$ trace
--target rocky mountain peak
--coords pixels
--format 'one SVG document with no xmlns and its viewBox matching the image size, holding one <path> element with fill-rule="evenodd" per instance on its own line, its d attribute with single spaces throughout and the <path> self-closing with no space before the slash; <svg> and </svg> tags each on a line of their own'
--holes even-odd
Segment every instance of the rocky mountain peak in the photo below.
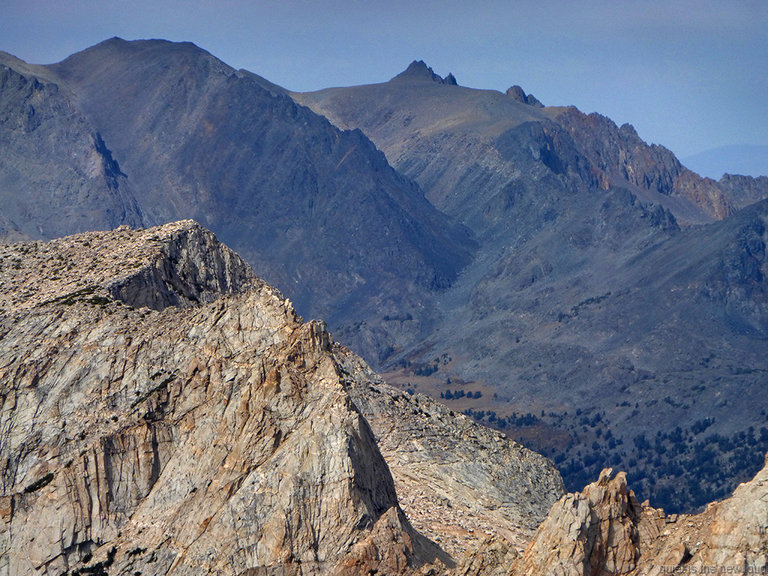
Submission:
<svg viewBox="0 0 768 576">
<path fill-rule="evenodd" d="M 579 493 L 565 495 L 552 509 L 546 520 L 542 523 L 523 556 L 513 563 L 510 572 L 517 575 L 550 574 L 580 575 L 593 574 L 658 574 L 660 569 L 667 572 L 699 574 L 710 571 L 748 573 L 764 571 L 766 564 L 763 550 L 766 543 L 765 520 L 768 515 L 768 496 L 765 483 L 768 473 L 768 465 L 750 481 L 740 485 L 731 497 L 721 502 L 711 503 L 703 513 L 689 515 L 665 514 L 663 510 L 653 508 L 646 502 L 640 504 L 627 486 L 626 474 L 604 469 L 598 480 Z"/>
<path fill-rule="evenodd" d="M 413 61 L 403 72 L 394 77 L 391 81 L 416 80 L 426 80 L 440 84 L 457 85 L 456 78 L 451 74 L 444 78 L 434 73 L 433 69 L 426 64 L 423 60 Z"/>
<path fill-rule="evenodd" d="M 544 105 L 536 98 L 531 94 L 526 94 L 522 88 L 518 85 L 513 85 L 506 91 L 506 95 L 515 100 L 522 103 L 537 107 L 544 107 Z"/>
</svg>

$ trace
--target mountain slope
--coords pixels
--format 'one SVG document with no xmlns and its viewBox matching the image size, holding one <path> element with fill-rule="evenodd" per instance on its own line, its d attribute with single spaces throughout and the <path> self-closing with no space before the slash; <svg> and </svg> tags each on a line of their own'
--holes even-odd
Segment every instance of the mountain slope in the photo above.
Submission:
<svg viewBox="0 0 768 576">
<path fill-rule="evenodd" d="M 505 418 L 512 412 L 536 414 L 517 433 L 555 458 L 571 488 L 581 486 L 609 463 L 628 469 L 642 495 L 674 511 L 724 497 L 738 481 L 745 481 L 761 465 L 758 455 L 768 444 L 763 383 L 766 372 L 768 309 L 765 275 L 768 270 L 765 252 L 768 203 L 761 202 L 722 222 L 681 232 L 624 260 L 606 258 L 605 269 L 589 263 L 577 274 L 550 278 L 545 274 L 528 287 L 509 283 L 526 274 L 514 252 L 478 284 L 466 310 L 452 318 L 456 323 L 435 337 L 436 345 L 423 355 L 428 358 L 446 353 L 455 358 L 471 349 L 475 359 L 443 369 L 455 379 L 478 382 L 461 386 L 468 390 L 493 381 L 492 390 L 481 386 L 495 401 L 453 403 L 474 412 L 493 410 Z M 460 341 L 448 337 L 459 322 L 464 328 Z M 456 386 L 442 384 L 437 391 L 456 390 Z M 540 249 L 538 266 L 547 266 Z M 555 275 L 557 263 L 547 268 Z"/>
<path fill-rule="evenodd" d="M 470 258 L 473 245 L 467 232 L 433 209 L 416 185 L 389 168 L 385 158 L 359 131 L 341 132 L 322 118 L 297 105 L 277 87 L 251 73 L 236 71 L 192 44 L 112 39 L 52 66 L 36 68 L 70 96 L 71 105 L 90 127 L 100 134 L 123 178 L 128 180 L 145 225 L 192 217 L 213 229 L 271 281 L 286 291 L 304 314 L 327 318 L 334 328 L 345 329 L 348 342 L 374 359 L 386 354 L 392 342 L 426 329 L 432 318 L 428 302 L 430 294 L 447 287 Z M 380 320 L 401 311 L 414 319 L 405 325 Z M 59 177 L 66 166 L 58 157 L 46 172 Z M 91 224 L 72 222 L 77 230 L 102 226 L 96 218 Z M 38 209 L 37 220 L 48 218 L 46 210 Z M 29 188 L 26 181 L 16 187 Z"/>
<path fill-rule="evenodd" d="M 569 488 L 578 489 L 608 466 L 620 467 L 637 479 L 638 491 L 671 510 L 691 509 L 723 495 L 760 468 L 758 453 L 768 447 L 761 379 L 766 372 L 765 203 L 741 208 L 761 198 L 759 178 L 716 182 L 687 171 L 666 148 L 644 144 L 630 125 L 619 127 L 603 116 L 527 103 L 521 88 L 505 94 L 447 84 L 422 63 L 416 63 L 388 83 L 292 95 L 344 128 L 361 128 L 388 156 L 393 165 L 420 182 L 432 203 L 473 229 L 480 243 L 476 257 L 438 302 L 443 321 L 419 344 L 402 349 L 387 367 L 389 379 L 443 398 L 453 407 L 515 434 L 557 460 Z M 720 463 L 716 469 L 707 468 L 700 459 L 703 450 Z M 759 449 L 746 455 L 748 445 Z"/>
<path fill-rule="evenodd" d="M 76 107 L 71 94 L 46 77 L 42 70 L 33 69 L 9 55 L 0 52 L 0 146 L 4 152 L 0 156 L 0 203 L 3 207 L 0 217 L 3 237 L 54 237 L 92 228 L 110 228 L 124 223 L 136 226 L 143 224 L 143 216 L 125 176 L 99 134 Z"/>
<path fill-rule="evenodd" d="M 411 65 L 406 72 L 383 84 L 327 89 L 312 93 L 292 94 L 295 99 L 327 117 L 341 128 L 361 128 L 386 154 L 393 166 L 420 183 L 430 200 L 439 208 L 477 229 L 474 212 L 464 213 L 461 206 L 469 203 L 475 211 L 484 208 L 488 199 L 498 194 L 512 182 L 524 186 L 543 177 L 555 177 L 569 189 L 625 187 L 645 201 L 652 201 L 672 211 L 679 219 L 699 223 L 730 214 L 731 208 L 727 196 L 712 181 L 699 178 L 680 165 L 671 152 L 659 146 L 646 146 L 629 125 L 619 128 L 599 114 L 584 115 L 572 107 L 542 107 L 521 102 L 517 92 L 512 90 L 505 94 L 496 91 L 471 89 L 438 81 L 422 61 Z"/>
</svg>

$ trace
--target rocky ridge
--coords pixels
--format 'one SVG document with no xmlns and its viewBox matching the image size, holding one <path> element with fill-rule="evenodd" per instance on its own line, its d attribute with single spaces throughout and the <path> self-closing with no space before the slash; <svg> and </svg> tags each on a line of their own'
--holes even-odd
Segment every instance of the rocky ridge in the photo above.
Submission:
<svg viewBox="0 0 768 576">
<path fill-rule="evenodd" d="M 721 188 L 728 190 L 729 195 L 733 204 L 739 208 L 741 208 L 765 198 L 768 198 L 768 176 L 763 176 L 753 177 L 729 174 L 724 174 L 718 183 Z"/>
<path fill-rule="evenodd" d="M 556 186 L 564 192 L 623 186 L 639 197 L 671 211 L 682 224 L 701 224 L 725 217 L 735 211 L 729 188 L 685 169 L 666 147 L 646 144 L 629 124 L 619 127 L 601 114 L 585 114 L 572 106 L 544 106 L 516 84 L 504 92 L 448 86 L 422 61 L 411 63 L 405 71 L 386 83 L 321 90 L 313 93 L 292 93 L 293 98 L 346 129 L 360 128 L 384 152 L 393 166 L 419 183 L 433 204 L 477 232 L 489 223 L 478 218 L 482 210 L 491 211 L 493 199 L 512 187 L 518 189 Z"/>
<path fill-rule="evenodd" d="M 441 545 L 454 556 L 460 558 L 474 552 L 478 542 L 497 538 L 507 543 L 512 549 L 521 551 L 541 521 L 540 511 L 551 508 L 553 495 L 563 493 L 562 482 L 551 463 L 517 443 L 511 442 L 500 432 L 478 425 L 468 417 L 456 414 L 444 406 L 421 394 L 410 394 L 387 385 L 355 356 L 345 353 L 341 367 L 354 376 L 347 385 L 351 398 L 370 424 L 394 478 L 401 505 L 418 530 Z"/>
<path fill-rule="evenodd" d="M 0 286 L 0 309 L 6 312 L 59 303 L 71 304 L 78 300 L 107 304 L 106 300 L 115 300 L 137 308 L 145 307 L 161 310 L 169 306 L 189 306 L 212 301 L 222 294 L 242 292 L 256 281 L 248 265 L 232 252 L 224 249 L 211 252 L 210 248 L 215 242 L 215 235 L 189 221 L 180 221 L 162 227 L 135 231 L 124 225 L 110 232 L 70 236 L 46 242 L 30 242 L 13 245 L 0 245 L 0 271 L 4 271 Z M 109 251 L 109 257 L 104 257 L 105 249 Z"/>
<path fill-rule="evenodd" d="M 256 278 L 242 260 L 194 222 L 186 221 L 151 229 L 87 233 L 50 242 L 3 245 L 0 328 L 0 431 L 0 571 L 5 574 L 198 574 L 311 574 L 410 573 L 427 569 L 445 571 L 466 560 L 488 535 L 478 528 L 488 525 L 507 549 L 520 546 L 562 491 L 559 475 L 545 459 L 421 397 L 413 398 L 390 389 L 346 349 L 334 344 L 321 322 L 302 323 L 288 301 L 277 291 Z M 435 527 L 429 492 L 422 507 L 410 496 L 421 490 L 406 473 L 414 460 L 413 473 L 420 482 L 442 489 L 441 497 L 454 503 L 461 513 Z M 441 546 L 429 540 L 448 524 L 461 535 Z M 487 471 L 512 470 L 497 487 Z M 483 466 L 460 461 L 483 449 Z M 410 444 L 399 461 L 396 446 L 407 439 Z"/>
<path fill-rule="evenodd" d="M 669 208 L 679 222 L 686 224 L 701 224 L 713 219 L 721 220 L 736 211 L 734 193 L 738 191 L 707 178 L 703 178 L 683 166 L 671 151 L 662 146 L 645 143 L 629 123 L 619 127 L 608 118 L 597 113 L 585 114 L 573 107 L 568 107 L 553 116 L 553 120 L 568 132 L 579 151 L 588 162 L 592 175 L 603 189 L 620 186 L 625 186 L 644 200 Z"/>
</svg>

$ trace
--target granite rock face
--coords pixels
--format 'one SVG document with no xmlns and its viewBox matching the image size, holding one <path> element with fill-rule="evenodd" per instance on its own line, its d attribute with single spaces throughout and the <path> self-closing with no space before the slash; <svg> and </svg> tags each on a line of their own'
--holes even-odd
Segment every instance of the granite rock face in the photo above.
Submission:
<svg viewBox="0 0 768 576">
<path fill-rule="evenodd" d="M 404 569 L 413 559 L 410 529 L 398 508 L 393 482 L 368 426 L 347 396 L 330 352 L 330 340 L 321 323 L 302 324 L 281 294 L 255 279 L 243 262 L 193 223 L 186 222 L 154 230 L 87 234 L 46 244 L 17 245 L 5 251 L 21 254 L 6 271 L 23 286 L 22 294 L 5 309 L 1 342 L 3 531 L 2 556 L 6 574 L 56 574 L 101 563 L 122 572 L 239 573 L 262 566 L 281 565 L 298 573 L 330 572 L 343 559 L 376 565 L 389 560 Z M 49 270 L 60 261 L 75 265 L 69 273 L 53 271 L 41 279 L 42 262 Z M 381 532 L 401 544 L 379 552 L 375 543 Z M 132 254 L 130 260 L 119 257 L 120 246 Z M 17 293 L 15 282 L 6 280 L 6 287 Z M 82 269 L 91 257 L 95 269 Z"/>
<path fill-rule="evenodd" d="M 562 491 L 559 475 L 545 459 L 425 399 L 403 398 L 379 380 L 348 349 L 334 345 L 322 322 L 303 323 L 284 296 L 254 276 L 240 258 L 191 220 L 152 229 L 87 233 L 46 243 L 24 243 L 1 247 L 0 387 L 0 574 L 334 574 L 446 572 L 463 562 L 486 537 L 466 530 L 461 545 L 441 547 L 427 538 L 437 539 L 439 528 L 429 523 L 429 504 L 402 509 L 398 503 L 420 488 L 413 483 L 431 481 L 447 500 L 460 504 L 464 520 L 507 521 L 494 527 L 506 549 L 522 545 L 517 533 L 528 535 Z M 410 443 L 399 458 L 396 444 L 407 439 Z M 418 461 L 411 478 L 406 473 L 409 461 Z M 482 454 L 482 464 L 461 461 Z M 406 513 L 423 529 L 423 534 L 412 527 Z"/>
</svg>

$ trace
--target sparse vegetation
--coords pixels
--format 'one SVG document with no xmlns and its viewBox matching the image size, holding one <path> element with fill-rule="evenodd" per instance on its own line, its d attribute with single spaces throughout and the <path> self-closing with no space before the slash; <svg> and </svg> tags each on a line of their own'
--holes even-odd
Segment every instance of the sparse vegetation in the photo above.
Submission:
<svg viewBox="0 0 768 576">
<path fill-rule="evenodd" d="M 51 471 L 41 478 L 24 488 L 24 493 L 32 493 L 37 491 L 48 485 L 54 478 L 54 475 Z"/>
<path fill-rule="evenodd" d="M 763 456 L 768 448 L 768 428 L 764 427 L 757 431 L 753 428 L 727 436 L 720 434 L 702 435 L 713 423 L 710 418 L 696 422 L 689 428 L 677 427 L 669 433 L 660 432 L 651 437 L 644 433 L 636 434 L 627 450 L 618 450 L 615 438 L 604 433 L 602 442 L 594 441 L 590 454 L 570 456 L 563 452 L 554 459 L 568 482 L 568 490 L 579 490 L 597 477 L 602 468 L 611 467 L 627 470 L 630 484 L 640 499 L 649 499 L 654 506 L 664 508 L 667 512 L 676 513 L 700 508 L 709 502 L 728 497 L 733 487 L 726 479 L 733 478 L 743 482 L 749 479 L 763 466 Z"/>
<path fill-rule="evenodd" d="M 167 388 L 167 385 L 175 379 L 175 374 L 169 374 L 159 383 L 151 388 L 146 392 L 138 397 L 131 405 L 131 410 L 137 406 L 148 399 L 149 397 L 158 392 Z M 163 374 L 157 371 L 151 378 L 154 379 Z"/>
<path fill-rule="evenodd" d="M 450 389 L 440 393 L 440 397 L 447 400 L 454 399 L 460 399 L 465 397 L 469 399 L 480 399 L 482 396 L 482 392 L 478 390 L 476 391 L 471 391 L 467 392 L 463 389 L 459 389 L 452 391 Z"/>
<path fill-rule="evenodd" d="M 511 432 L 515 429 L 529 427 L 541 424 L 540 418 L 531 413 L 520 414 L 516 412 L 505 416 L 498 416 L 494 410 L 479 410 L 467 409 L 463 413 L 480 422 L 491 426 L 496 429 L 506 432 Z"/>
<path fill-rule="evenodd" d="M 41 303 L 40 306 L 52 304 L 72 305 L 78 302 L 83 302 L 98 305 L 103 305 L 109 303 L 111 300 L 100 295 L 93 295 L 99 287 L 91 285 L 75 291 L 54 298 Z"/>
</svg>

